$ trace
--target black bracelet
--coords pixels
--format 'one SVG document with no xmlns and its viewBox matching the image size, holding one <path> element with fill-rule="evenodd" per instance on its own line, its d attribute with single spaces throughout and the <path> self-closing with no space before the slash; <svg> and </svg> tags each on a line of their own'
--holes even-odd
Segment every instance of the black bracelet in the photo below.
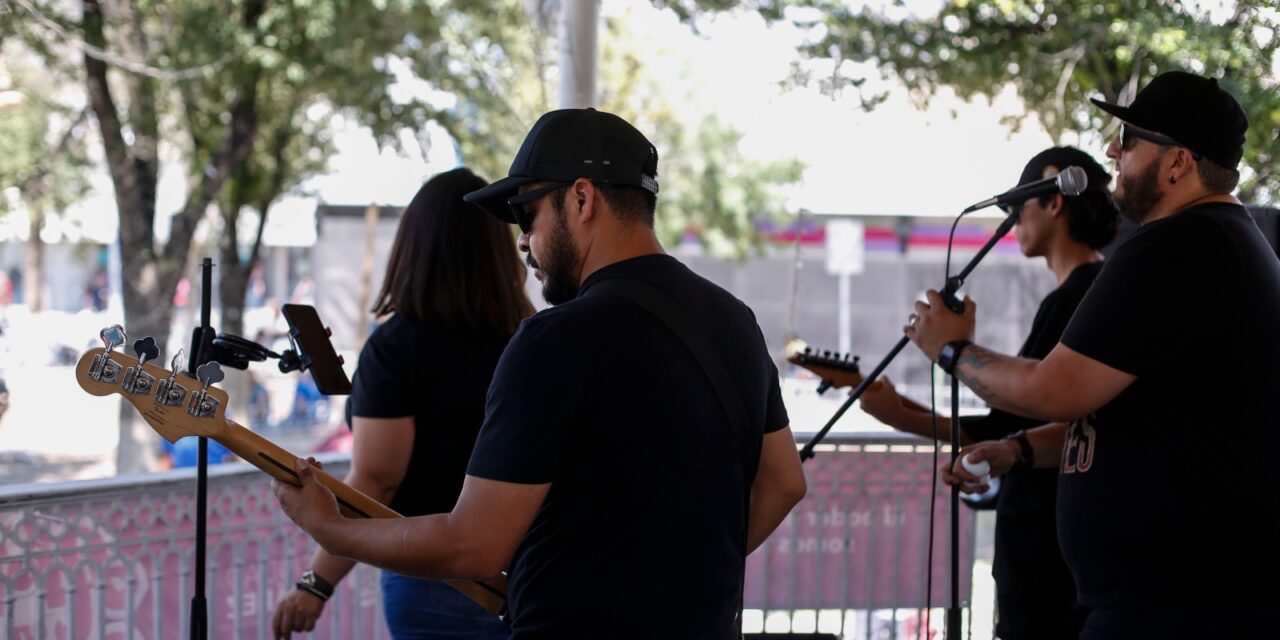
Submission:
<svg viewBox="0 0 1280 640">
<path fill-rule="evenodd" d="M 301 582 L 299 582 L 294 585 L 297 589 L 308 593 L 318 598 L 322 601 L 328 601 L 329 596 L 312 586 Z"/>
<path fill-rule="evenodd" d="M 1020 459 L 1010 470 L 1017 470 L 1031 468 L 1034 466 L 1034 450 L 1026 434 L 1026 430 L 1020 430 L 1010 435 L 1005 439 L 1014 440 L 1019 445 L 1020 453 L 1019 451 Z"/>
<path fill-rule="evenodd" d="M 323 601 L 327 601 L 334 593 L 334 586 L 326 581 L 312 570 L 306 570 L 294 586 L 300 590 L 306 591 L 319 598 Z"/>
</svg>

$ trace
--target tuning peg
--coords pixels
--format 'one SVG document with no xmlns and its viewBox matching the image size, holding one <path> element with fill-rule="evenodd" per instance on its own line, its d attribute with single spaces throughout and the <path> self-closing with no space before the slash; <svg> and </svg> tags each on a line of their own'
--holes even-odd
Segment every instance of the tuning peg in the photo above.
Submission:
<svg viewBox="0 0 1280 640">
<path fill-rule="evenodd" d="M 174 382 L 178 372 L 186 368 L 185 349 L 179 349 L 177 353 L 171 358 L 169 375 L 167 379 L 159 382 L 154 397 L 157 403 L 168 406 L 180 406 L 184 400 L 187 391 L 182 385 Z"/>
<path fill-rule="evenodd" d="M 100 332 L 100 338 L 104 345 L 104 352 L 94 356 L 89 369 L 89 377 L 93 380 L 106 383 L 115 383 L 122 370 L 120 365 L 112 361 L 110 356 L 114 349 L 124 343 L 127 338 L 124 329 L 121 325 L 116 324 L 103 328 Z"/>
<path fill-rule="evenodd" d="M 828 379 L 823 379 L 817 389 L 817 393 L 820 395 L 824 393 L 832 387 L 835 381 Z"/>
<path fill-rule="evenodd" d="M 133 343 L 133 349 L 139 360 L 139 364 L 143 364 L 148 360 L 156 358 L 159 354 L 159 350 L 153 337 L 148 336 L 138 340 Z"/>
<path fill-rule="evenodd" d="M 186 411 L 192 415 L 203 417 L 209 417 L 214 415 L 217 409 L 218 401 L 209 395 L 208 390 L 210 385 L 222 381 L 225 375 L 216 361 L 210 361 L 196 368 L 197 378 L 205 385 L 198 393 L 194 393 Z"/>
<path fill-rule="evenodd" d="M 121 325 L 117 324 L 105 328 L 100 331 L 100 337 L 103 342 L 106 351 L 110 352 L 122 344 L 128 339 L 124 329 Z"/>
<path fill-rule="evenodd" d="M 170 380 L 179 371 L 185 369 L 186 363 L 185 350 L 180 348 L 170 361 L 170 372 L 171 370 Z"/>
<path fill-rule="evenodd" d="M 803 352 L 804 355 L 810 355 L 812 352 L 812 347 L 806 346 L 805 345 Z"/>
<path fill-rule="evenodd" d="M 217 362 L 211 361 L 197 368 L 197 378 L 203 382 L 206 390 L 212 384 L 222 381 L 226 377 L 220 366 Z"/>
</svg>

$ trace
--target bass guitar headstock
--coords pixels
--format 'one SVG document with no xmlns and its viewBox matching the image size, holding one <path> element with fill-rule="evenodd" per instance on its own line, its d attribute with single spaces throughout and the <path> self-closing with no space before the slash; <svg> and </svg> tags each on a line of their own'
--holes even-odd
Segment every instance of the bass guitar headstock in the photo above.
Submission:
<svg viewBox="0 0 1280 640">
<path fill-rule="evenodd" d="M 227 430 L 225 414 L 228 398 L 225 391 L 211 386 L 225 377 L 216 361 L 198 367 L 196 380 L 180 372 L 187 365 L 182 350 L 172 358 L 169 370 L 150 363 L 159 353 L 153 338 L 147 337 L 133 342 L 134 357 L 114 350 L 128 340 L 124 329 L 116 324 L 101 331 L 104 347 L 92 349 L 83 355 L 76 366 L 76 380 L 85 391 L 98 396 L 118 394 L 131 404 L 155 431 L 171 443 L 190 435 L 216 437 Z"/>
<path fill-rule="evenodd" d="M 808 370 L 822 379 L 817 390 L 820 395 L 830 388 L 856 387 L 863 379 L 859 367 L 860 357 L 849 353 L 843 355 L 838 352 L 814 349 L 800 340 L 793 340 L 787 347 L 787 361 Z"/>
</svg>

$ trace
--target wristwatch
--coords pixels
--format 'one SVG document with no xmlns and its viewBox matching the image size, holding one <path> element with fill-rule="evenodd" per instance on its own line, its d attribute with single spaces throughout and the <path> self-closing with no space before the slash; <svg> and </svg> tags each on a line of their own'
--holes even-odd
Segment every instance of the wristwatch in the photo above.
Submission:
<svg viewBox="0 0 1280 640">
<path fill-rule="evenodd" d="M 971 345 L 973 343 L 968 340 L 956 340 L 945 344 L 941 349 L 938 356 L 937 363 L 942 370 L 949 375 L 954 375 L 954 369 L 961 354 L 962 350 Z"/>
<path fill-rule="evenodd" d="M 307 592 L 319 598 L 323 601 L 327 601 L 333 594 L 334 590 L 334 586 L 321 577 L 312 570 L 309 569 L 304 572 L 295 585 L 297 589 Z"/>
<path fill-rule="evenodd" d="M 1019 460 L 1010 469 L 1015 470 L 1030 468 L 1034 465 L 1034 450 L 1030 442 L 1025 430 L 1020 430 L 1006 437 L 1006 439 L 1015 441 L 1019 447 Z"/>
</svg>

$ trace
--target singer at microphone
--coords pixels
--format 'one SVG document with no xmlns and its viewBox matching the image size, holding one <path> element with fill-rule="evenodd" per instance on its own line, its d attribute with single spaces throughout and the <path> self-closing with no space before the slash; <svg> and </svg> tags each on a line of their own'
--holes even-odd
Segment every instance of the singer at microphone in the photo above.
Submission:
<svg viewBox="0 0 1280 640">
<path fill-rule="evenodd" d="M 973 343 L 976 306 L 967 300 L 963 316 L 942 308 L 941 294 L 929 290 L 904 333 L 922 352 L 996 408 L 1041 420 L 1070 423 L 1053 442 L 1034 438 L 1043 426 L 1026 434 L 1034 465 L 1059 469 L 1056 527 L 1063 559 L 1070 568 L 1087 618 L 1080 638 L 1103 640 L 1277 637 L 1275 576 L 1280 574 L 1280 482 L 1274 458 L 1280 447 L 1280 365 L 1276 327 L 1280 314 L 1280 262 L 1247 209 L 1232 193 L 1239 183 L 1249 124 L 1244 108 L 1218 79 L 1170 70 L 1155 77 L 1125 106 L 1094 99 L 1094 104 L 1121 121 L 1106 150 L 1118 173 L 1113 194 L 1121 213 L 1141 227 L 1113 251 L 1053 348 L 1043 360 L 1007 356 Z M 957 464 L 949 471 L 960 480 L 974 478 Z M 999 461 L 988 459 L 993 476 Z M 1271 136 L 1267 121 L 1259 134 Z"/>
<path fill-rule="evenodd" d="M 999 614 L 995 634 L 1003 640 L 1074 640 L 1080 636 L 1083 618 L 1075 599 L 1075 585 L 1060 552 L 1056 532 L 1056 469 L 1031 469 L 1032 457 L 1021 446 L 1026 432 L 1045 422 L 994 409 L 985 415 L 965 416 L 955 421 L 944 416 L 935 417 L 925 405 L 898 394 L 888 379 L 882 377 L 861 395 L 861 409 L 887 426 L 926 437 L 949 441 L 952 429 L 959 427 L 959 440 L 991 467 L 992 477 L 1001 476 L 996 511 L 993 575 Z M 1117 232 L 1119 213 L 1107 187 L 1112 179 L 1107 170 L 1088 154 L 1073 147 L 1053 147 L 1035 155 L 1025 166 L 1011 194 L 1043 189 L 1044 184 L 1054 185 L 1063 168 L 1082 169 L 1088 173 L 1088 188 L 1078 196 L 1063 195 L 1055 191 L 1005 205 L 1012 215 L 1006 224 L 1018 223 L 1014 233 L 1023 256 L 1041 259 L 1058 284 L 1041 302 L 1018 356 L 1041 359 L 1049 354 L 1103 266 L 1100 248 L 1111 242 Z"/>
<path fill-rule="evenodd" d="M 1088 184 L 1088 177 L 1084 169 L 1073 165 L 1054 175 L 1029 183 L 1020 185 L 1003 193 L 970 206 L 961 213 L 967 213 L 995 205 L 1004 208 L 1020 204 L 1029 199 L 1060 193 L 1067 196 L 1077 196 L 1084 192 Z"/>
</svg>

